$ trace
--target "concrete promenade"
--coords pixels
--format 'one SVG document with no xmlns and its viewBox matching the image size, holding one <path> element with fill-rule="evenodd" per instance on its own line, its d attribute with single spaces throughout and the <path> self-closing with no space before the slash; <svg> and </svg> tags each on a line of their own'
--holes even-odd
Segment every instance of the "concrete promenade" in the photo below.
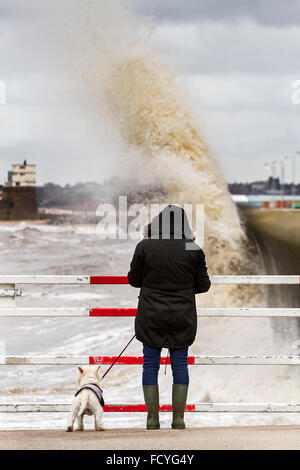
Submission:
<svg viewBox="0 0 300 470">
<path fill-rule="evenodd" d="M 237 427 L 191 428 L 184 430 L 177 430 L 165 429 L 150 431 L 143 429 L 110 429 L 103 432 L 88 431 L 68 433 L 62 430 L 0 431 L 0 450 L 14 449 L 27 450 L 47 449 L 68 450 L 79 450 L 84 449 L 95 450 L 99 449 L 110 450 L 180 450 L 196 450 L 210 450 L 217 449 L 221 450 L 290 449 L 300 449 L 300 426 L 255 426 L 251 427 Z"/>
</svg>

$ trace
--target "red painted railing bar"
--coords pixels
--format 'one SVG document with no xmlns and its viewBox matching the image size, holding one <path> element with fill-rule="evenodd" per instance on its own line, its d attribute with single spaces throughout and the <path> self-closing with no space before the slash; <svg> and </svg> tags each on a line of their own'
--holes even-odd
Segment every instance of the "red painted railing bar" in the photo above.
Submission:
<svg viewBox="0 0 300 470">
<path fill-rule="evenodd" d="M 108 365 L 113 363 L 117 357 L 118 356 L 89 356 L 89 364 L 103 364 Z M 137 365 L 143 364 L 143 356 L 121 356 L 116 363 L 118 364 Z M 165 363 L 170 364 L 170 357 L 166 358 L 167 357 L 162 357 L 160 361 L 160 364 L 164 365 L 167 364 Z M 191 365 L 195 364 L 195 356 L 189 356 L 188 359 L 188 364 Z"/>
<path fill-rule="evenodd" d="M 137 308 L 92 308 L 89 312 L 89 316 L 92 317 L 111 317 L 109 316 L 116 317 L 132 317 L 136 316 L 137 310 Z"/>
<path fill-rule="evenodd" d="M 90 276 L 90 284 L 129 284 L 129 282 L 127 276 Z"/>
<path fill-rule="evenodd" d="M 135 405 L 105 405 L 103 409 L 104 411 L 105 412 L 146 412 L 147 410 L 146 405 L 144 404 L 137 404 Z M 159 407 L 159 411 L 172 411 L 172 405 L 160 405 Z M 187 405 L 186 404 L 185 411 L 195 411 L 195 406 L 196 405 L 192 404 L 191 405 Z"/>
</svg>

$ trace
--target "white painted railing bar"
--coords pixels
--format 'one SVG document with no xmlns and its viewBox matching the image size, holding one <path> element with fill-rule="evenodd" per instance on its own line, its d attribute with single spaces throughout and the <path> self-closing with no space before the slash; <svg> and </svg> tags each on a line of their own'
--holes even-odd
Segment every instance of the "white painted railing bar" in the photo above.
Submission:
<svg viewBox="0 0 300 470">
<path fill-rule="evenodd" d="M 229 356 L 195 356 L 195 365 L 293 365 L 300 364 L 300 356 L 275 355 L 265 356 L 254 356 L 250 355 L 238 356 L 233 355 Z"/>
<path fill-rule="evenodd" d="M 0 275 L 0 284 L 127 284 L 128 282 L 126 276 L 98 276 L 76 275 Z M 211 275 L 210 277 L 212 284 L 300 284 L 300 275 L 259 275 L 231 276 Z"/>
<path fill-rule="evenodd" d="M 260 275 L 238 276 L 219 276 L 210 276 L 212 283 L 217 284 L 300 284 L 300 275 Z"/>
<path fill-rule="evenodd" d="M 197 308 L 197 313 L 198 317 L 300 317 L 300 308 L 249 308 L 245 307 L 231 308 L 218 308 L 211 307 L 207 308 Z M 92 315 L 91 313 L 93 309 L 88 307 L 63 307 L 31 308 L 20 308 L 16 307 L 2 308 L 0 306 L 0 317 L 95 317 L 98 315 Z M 128 316 L 125 314 L 123 315 L 108 315 L 111 316 Z M 106 316 L 105 314 L 98 316 Z"/>
<path fill-rule="evenodd" d="M 246 413 L 260 413 L 264 412 L 269 413 L 300 413 L 300 403 L 209 403 L 203 403 L 205 402 L 187 406 L 186 412 L 215 412 Z M 0 404 L 0 412 L 53 412 L 70 412 L 71 403 L 56 404 L 52 403 L 45 404 L 33 403 L 21 403 L 19 404 Z M 123 412 L 129 411 L 144 412 L 147 411 L 136 404 L 127 404 L 125 405 L 108 405 L 105 411 L 113 411 L 118 412 L 121 407 Z M 171 406 L 166 407 L 161 407 L 161 412 L 171 412 Z"/>
<path fill-rule="evenodd" d="M 0 317 L 89 317 L 90 308 L 81 307 L 74 307 L 76 308 L 68 307 L 63 307 L 33 308 L 19 308 L 10 307 L 8 308 L 0 308 Z"/>
<path fill-rule="evenodd" d="M 256 412 L 254 413 L 268 412 L 289 413 L 300 412 L 300 403 L 195 403 L 195 411 L 198 412 Z"/>
<path fill-rule="evenodd" d="M 294 355 L 262 355 L 258 356 L 252 355 L 220 355 L 216 356 L 206 355 L 189 356 L 188 361 L 189 365 L 296 365 L 300 364 L 300 356 Z M 75 365 L 98 364 L 107 365 L 111 364 L 115 356 L 0 356 L 0 365 Z M 142 356 L 123 356 L 116 363 L 116 365 L 141 365 L 143 361 Z M 165 359 L 161 358 L 161 364 L 165 364 Z"/>
<path fill-rule="evenodd" d="M 90 276 L 65 275 L 4 275 L 0 275 L 0 284 L 90 284 Z"/>
<path fill-rule="evenodd" d="M 231 307 L 217 308 L 211 307 L 207 308 L 203 308 L 199 307 L 201 308 L 197 308 L 197 316 L 200 317 L 300 317 L 300 308 L 259 308 L 237 307 Z"/>
</svg>

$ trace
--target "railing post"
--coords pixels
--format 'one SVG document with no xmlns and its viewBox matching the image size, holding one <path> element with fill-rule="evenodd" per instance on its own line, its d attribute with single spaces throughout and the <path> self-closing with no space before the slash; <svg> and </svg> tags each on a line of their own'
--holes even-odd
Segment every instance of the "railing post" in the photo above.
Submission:
<svg viewBox="0 0 300 470">
<path fill-rule="evenodd" d="M 21 293 L 20 289 L 16 289 L 16 288 L 15 284 L 0 284 L 0 308 L 5 307 L 7 307 L 11 308 L 16 307 L 16 297 L 20 295 L 21 295 Z"/>
</svg>

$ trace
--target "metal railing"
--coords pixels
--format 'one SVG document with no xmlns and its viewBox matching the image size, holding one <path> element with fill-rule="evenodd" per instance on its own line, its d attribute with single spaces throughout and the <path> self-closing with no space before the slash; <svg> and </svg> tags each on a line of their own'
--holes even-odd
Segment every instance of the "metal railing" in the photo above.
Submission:
<svg viewBox="0 0 300 470">
<path fill-rule="evenodd" d="M 15 285 L 24 284 L 128 284 L 127 276 L 67 276 L 23 275 L 19 276 L 5 275 L 0 275 L 0 317 L 135 317 L 137 308 L 100 308 L 80 307 L 76 308 L 64 307 L 30 308 L 18 308 L 17 303 L 17 298 L 22 295 L 21 289 Z M 221 355 L 215 356 L 205 355 L 189 356 L 188 363 L 192 366 L 232 365 L 300 365 L 300 355 Z M 195 412 L 300 412 L 300 403 L 196 403 L 186 405 L 186 411 Z M 73 365 L 94 364 L 111 365 L 117 356 L 61 356 L 0 356 L 0 365 Z M 218 308 L 197 308 L 197 317 L 300 317 L 300 308 Z M 270 275 L 256 276 L 209 276 L 213 284 L 300 284 L 300 275 Z M 69 411 L 70 404 L 12 403 L 14 404 L 0 404 L 0 411 L 9 412 L 62 412 Z M 104 411 L 117 412 L 146 412 L 145 404 L 123 404 L 119 405 L 109 404 L 104 406 Z M 129 365 L 143 365 L 143 356 L 121 356 L 116 364 L 120 366 Z M 160 405 L 160 411 L 172 411 L 172 405 Z M 169 358 L 161 358 L 161 364 L 171 363 Z"/>
</svg>

